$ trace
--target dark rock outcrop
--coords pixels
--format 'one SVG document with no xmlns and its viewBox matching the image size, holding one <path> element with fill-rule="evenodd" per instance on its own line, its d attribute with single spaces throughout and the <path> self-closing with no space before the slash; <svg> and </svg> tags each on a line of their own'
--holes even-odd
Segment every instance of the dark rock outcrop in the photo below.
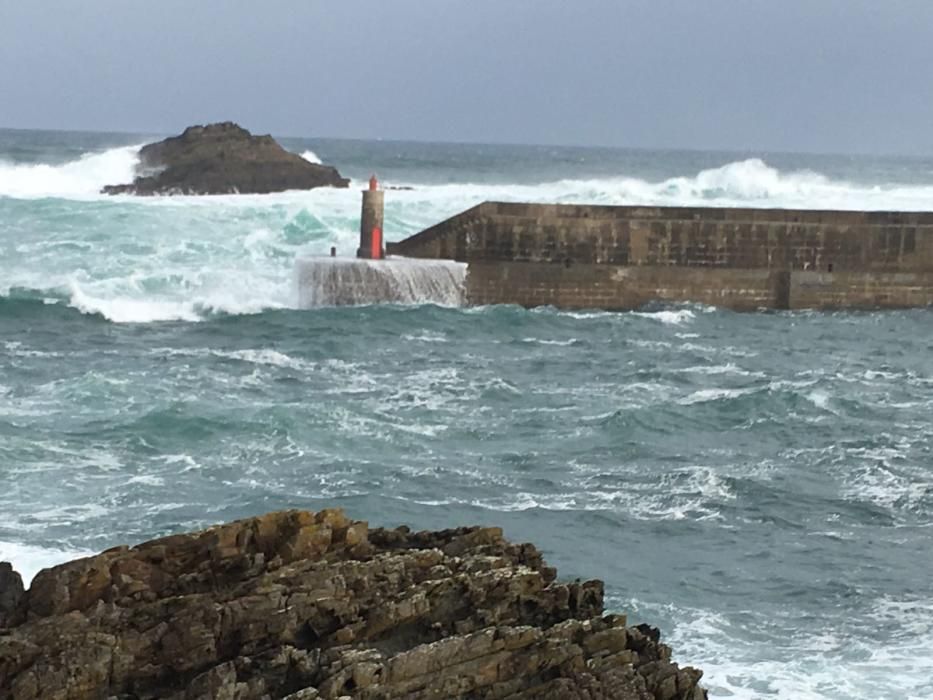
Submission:
<svg viewBox="0 0 933 700">
<path fill-rule="evenodd" d="M 349 183 L 334 167 L 309 162 L 300 156 L 285 150 L 270 135 L 256 136 L 231 121 L 209 125 L 189 127 L 180 135 L 140 148 L 139 176 L 131 183 L 105 186 L 101 192 L 108 194 L 126 193 L 139 195 L 263 193 L 324 187 L 347 187 Z"/>
<path fill-rule="evenodd" d="M 17 700 L 115 698 L 230 699 L 288 698 L 292 700 L 355 698 L 370 700 L 448 698 L 700 700 L 707 696 L 698 684 L 702 672 L 674 664 L 653 628 L 627 627 L 624 616 L 602 616 L 603 588 L 599 581 L 559 583 L 534 546 L 509 544 L 498 528 L 466 528 L 414 534 L 405 528 L 369 530 L 366 523 L 347 519 L 339 510 L 278 512 L 193 533 L 167 537 L 133 547 L 122 547 L 40 572 L 0 635 L 0 697 Z"/>
<path fill-rule="evenodd" d="M 0 626 L 1 628 L 6 617 L 15 610 L 24 592 L 23 582 L 21 576 L 13 569 L 11 564 L 7 562 L 0 562 Z"/>
</svg>

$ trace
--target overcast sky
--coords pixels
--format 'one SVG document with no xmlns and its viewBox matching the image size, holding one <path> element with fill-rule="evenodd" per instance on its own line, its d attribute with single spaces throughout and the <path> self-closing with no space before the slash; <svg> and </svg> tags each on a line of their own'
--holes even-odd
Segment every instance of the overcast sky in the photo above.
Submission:
<svg viewBox="0 0 933 700">
<path fill-rule="evenodd" d="M 193 123 L 233 119 L 255 132 L 302 136 L 787 151 L 933 153 L 933 0 L 280 0 L 57 0 L 0 0 L 0 126 L 169 133 Z"/>
</svg>

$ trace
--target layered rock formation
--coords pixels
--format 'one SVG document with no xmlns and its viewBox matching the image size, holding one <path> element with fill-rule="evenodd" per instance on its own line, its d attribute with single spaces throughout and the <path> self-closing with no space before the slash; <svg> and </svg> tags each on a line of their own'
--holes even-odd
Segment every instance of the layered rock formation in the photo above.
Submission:
<svg viewBox="0 0 933 700">
<path fill-rule="evenodd" d="M 509 544 L 498 528 L 463 528 L 438 532 L 372 529 L 336 510 L 278 512 L 193 533 L 167 537 L 133 547 L 122 547 L 40 572 L 0 631 L 0 697 L 17 700 L 114 698 L 229 699 L 287 698 L 294 700 L 357 698 L 368 700 L 466 698 L 699 700 L 707 696 L 698 685 L 701 671 L 676 666 L 652 627 L 627 627 L 624 616 L 602 616 L 603 588 L 599 581 L 559 583 L 534 546 Z"/>
<path fill-rule="evenodd" d="M 298 155 L 285 150 L 270 136 L 252 136 L 250 132 L 231 122 L 189 127 L 181 135 L 144 146 L 139 153 L 139 175 L 132 183 L 105 186 L 101 192 L 108 194 L 126 193 L 140 195 L 259 193 L 309 189 L 319 187 L 347 187 L 349 183 L 334 167 L 309 162 Z"/>
</svg>

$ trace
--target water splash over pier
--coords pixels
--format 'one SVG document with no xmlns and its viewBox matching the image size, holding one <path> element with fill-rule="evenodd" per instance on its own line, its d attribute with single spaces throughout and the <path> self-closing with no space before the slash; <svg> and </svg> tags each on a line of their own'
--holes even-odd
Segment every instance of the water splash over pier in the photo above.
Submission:
<svg viewBox="0 0 933 700">
<path fill-rule="evenodd" d="M 303 308 L 384 303 L 419 304 L 431 303 L 446 306 L 461 306 L 464 302 L 466 264 L 444 260 L 429 260 L 398 258 L 375 260 L 340 258 L 311 257 L 297 259 L 296 274 L 299 306 Z"/>
</svg>

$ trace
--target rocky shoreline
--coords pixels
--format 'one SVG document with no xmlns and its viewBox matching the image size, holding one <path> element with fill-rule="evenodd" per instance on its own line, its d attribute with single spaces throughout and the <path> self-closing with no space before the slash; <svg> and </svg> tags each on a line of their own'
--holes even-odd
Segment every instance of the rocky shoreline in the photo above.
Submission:
<svg viewBox="0 0 933 700">
<path fill-rule="evenodd" d="M 139 152 L 138 175 L 132 183 L 108 185 L 101 190 L 105 194 L 162 195 L 184 194 L 189 195 L 222 194 L 261 194 L 291 190 L 305 190 L 320 187 L 346 188 L 350 183 L 334 167 L 310 162 L 298 155 L 285 150 L 269 135 L 255 136 L 235 123 L 225 122 L 187 128 L 181 135 L 143 146 Z"/>
<path fill-rule="evenodd" d="M 121 547 L 39 572 L 27 592 L 11 567 L 0 565 L 0 697 L 16 700 L 113 698 L 139 700 L 154 698 L 254 700 L 280 698 L 295 700 L 358 698 L 365 700 L 467 698 L 705 700 L 698 669 L 677 667 L 654 627 L 627 626 L 624 616 L 604 614 L 601 581 L 561 583 L 533 545 L 508 543 L 498 528 L 462 528 L 433 532 L 368 528 L 367 522 L 349 520 L 340 510 L 276 512 L 191 533 L 169 536 L 132 547 Z"/>
</svg>

